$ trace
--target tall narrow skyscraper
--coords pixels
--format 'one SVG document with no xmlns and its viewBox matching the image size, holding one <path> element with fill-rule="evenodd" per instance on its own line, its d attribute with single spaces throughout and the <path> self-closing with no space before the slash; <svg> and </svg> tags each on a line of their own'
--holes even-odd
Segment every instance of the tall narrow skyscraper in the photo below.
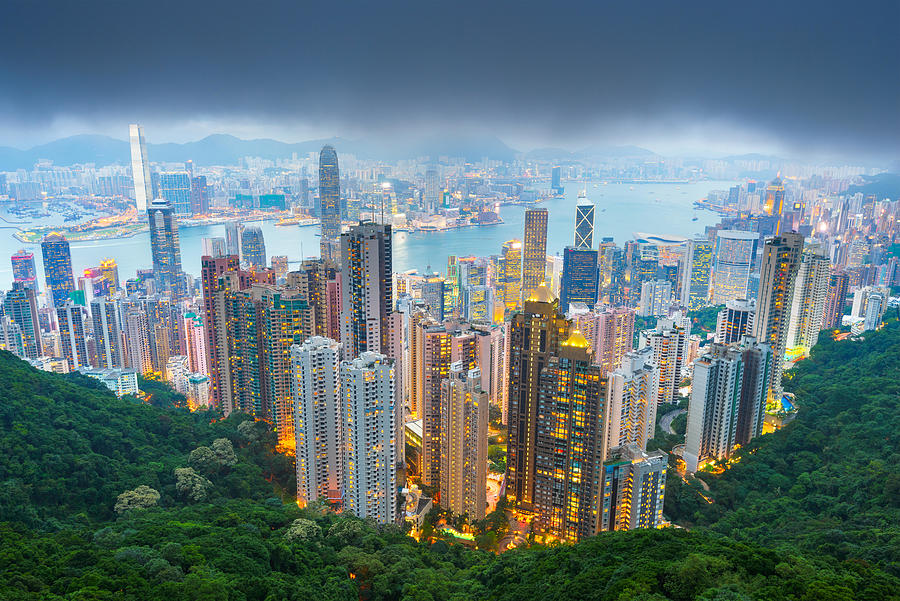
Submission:
<svg viewBox="0 0 900 601">
<path fill-rule="evenodd" d="M 392 235 L 391 226 L 365 222 L 352 227 L 349 232 L 341 235 L 341 291 L 342 295 L 341 312 L 341 339 L 345 359 L 352 359 L 367 351 L 388 353 L 390 334 L 389 316 L 392 311 L 393 296 L 392 263 Z"/>
<path fill-rule="evenodd" d="M 792 297 L 788 330 L 787 348 L 811 349 L 817 343 L 823 320 L 828 291 L 830 260 L 823 255 L 818 247 L 811 247 L 802 252 Z"/>
<path fill-rule="evenodd" d="M 156 282 L 157 289 L 174 297 L 180 297 L 181 290 L 182 269 L 178 229 L 170 202 L 163 199 L 155 199 L 150 204 L 148 211 L 154 278 Z"/>
<path fill-rule="evenodd" d="M 70 370 L 76 370 L 83 367 L 90 367 L 86 343 L 84 317 L 85 309 L 71 300 L 56 309 L 60 334 L 60 338 L 63 354 L 68 361 Z"/>
<path fill-rule="evenodd" d="M 850 277 L 848 273 L 836 270 L 832 270 L 830 274 L 825 306 L 823 310 L 823 328 L 835 328 L 840 327 L 842 323 L 842 319 L 847 300 Z"/>
<path fill-rule="evenodd" d="M 37 291 L 36 269 L 33 252 L 29 252 L 23 249 L 21 249 L 11 256 L 11 260 L 14 282 L 22 282 L 25 286 Z"/>
<path fill-rule="evenodd" d="M 267 264 L 266 249 L 262 230 L 257 226 L 249 226 L 244 228 L 241 234 L 241 247 L 243 260 L 251 269 L 264 269 Z"/>
<path fill-rule="evenodd" d="M 431 213 L 438 209 L 440 202 L 440 181 L 437 169 L 433 167 L 429 167 L 426 171 L 425 176 L 424 205 L 425 210 Z"/>
<path fill-rule="evenodd" d="M 579 249 L 569 246 L 564 249 L 562 274 L 560 290 L 560 309 L 564 312 L 568 311 L 571 303 L 583 303 L 591 309 L 598 300 L 598 284 L 599 280 L 598 259 L 598 251 L 591 249 Z"/>
<path fill-rule="evenodd" d="M 21 282 L 15 282 L 12 289 L 5 296 L 3 300 L 3 309 L 4 315 L 10 318 L 19 327 L 23 340 L 25 357 L 34 359 L 42 355 L 42 341 L 36 299 L 34 290 L 27 287 Z"/>
<path fill-rule="evenodd" d="M 41 244 L 48 296 L 54 307 L 60 306 L 68 299 L 70 294 L 75 288 L 72 268 L 70 247 L 66 238 L 60 232 L 53 232 L 44 237 Z"/>
<path fill-rule="evenodd" d="M 132 173 L 137 214 L 140 215 L 148 209 L 150 202 L 153 198 L 149 162 L 142 127 L 136 123 L 129 126 Z"/>
<path fill-rule="evenodd" d="M 513 310 L 521 306 L 522 272 L 522 243 L 514 239 L 504 243 L 501 256 L 498 261 L 498 270 L 495 287 L 498 291 L 498 301 L 502 300 L 507 310 Z"/>
<path fill-rule="evenodd" d="M 340 260 L 340 244 L 342 219 L 341 210 L 339 165 L 336 151 L 332 146 L 326 145 L 321 149 L 319 157 L 319 209 L 321 228 L 321 258 L 336 262 Z"/>
<path fill-rule="evenodd" d="M 574 243 L 575 248 L 580 249 L 591 249 L 593 242 L 594 223 L 595 215 L 595 205 L 587 197 L 584 191 L 579 194 L 575 209 L 576 213 L 575 218 Z"/>
<path fill-rule="evenodd" d="M 187 217 L 193 214 L 191 197 L 192 193 L 190 174 L 186 171 L 172 171 L 159 173 L 159 182 L 160 196 L 169 202 L 175 215 L 181 217 Z"/>
<path fill-rule="evenodd" d="M 655 432 L 660 378 L 660 369 L 653 361 L 653 350 L 646 347 L 638 351 L 627 353 L 622 360 L 621 366 L 608 374 L 607 417 L 606 423 L 608 427 L 604 440 L 607 449 L 627 444 L 635 445 L 642 450 L 646 450 L 647 441 L 653 438 Z"/>
<path fill-rule="evenodd" d="M 685 253 L 684 272 L 682 283 L 682 304 L 692 310 L 697 310 L 709 304 L 710 281 L 712 273 L 713 244 L 708 239 L 688 240 Z"/>
<path fill-rule="evenodd" d="M 527 298 L 532 295 L 539 285 L 545 281 L 546 268 L 548 213 L 547 209 L 530 209 L 525 211 L 524 237 L 522 271 L 522 297 Z"/>
<path fill-rule="evenodd" d="M 753 232 L 734 230 L 721 230 L 717 234 L 712 287 L 712 304 L 723 304 L 732 299 L 748 298 L 750 274 L 756 252 L 759 236 L 758 232 Z"/>
</svg>

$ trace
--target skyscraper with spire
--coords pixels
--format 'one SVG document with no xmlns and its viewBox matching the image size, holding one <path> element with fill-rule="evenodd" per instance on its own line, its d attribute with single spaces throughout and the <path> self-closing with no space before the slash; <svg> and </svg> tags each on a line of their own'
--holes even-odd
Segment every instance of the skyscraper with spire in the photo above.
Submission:
<svg viewBox="0 0 900 601">
<path fill-rule="evenodd" d="M 585 190 L 578 194 L 578 200 L 576 204 L 576 211 L 574 237 L 574 245 L 576 249 L 591 249 L 593 240 L 595 209 L 595 205 L 587 198 Z"/>
<path fill-rule="evenodd" d="M 339 165 L 337 154 L 334 148 L 329 145 L 324 145 L 320 152 L 319 161 L 319 187 L 321 235 L 320 250 L 322 258 L 336 262 L 340 260 L 340 242 L 342 218 L 341 213 Z"/>
<path fill-rule="evenodd" d="M 129 124 L 132 170 L 136 207 L 139 215 L 148 209 L 149 204 L 153 197 L 149 164 L 142 127 L 137 124 Z"/>
</svg>

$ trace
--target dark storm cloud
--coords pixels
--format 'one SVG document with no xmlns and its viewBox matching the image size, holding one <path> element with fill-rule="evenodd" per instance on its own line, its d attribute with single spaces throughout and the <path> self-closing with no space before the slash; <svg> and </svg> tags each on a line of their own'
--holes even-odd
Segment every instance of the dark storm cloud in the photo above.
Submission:
<svg viewBox="0 0 900 601">
<path fill-rule="evenodd" d="M 896 153 L 900 136 L 900 44 L 897 31 L 900 2 L 880 2 L 622 2 L 495 1 L 463 2 L 120 1 L 46 2 L 6 0 L 0 16 L 0 119 L 35 124 L 59 117 L 185 119 L 195 115 L 336 124 L 369 131 L 460 123 L 502 130 L 517 127 L 573 139 L 631 122 L 663 131 L 671 124 L 722 122 L 756 130 L 802 148 Z"/>
</svg>

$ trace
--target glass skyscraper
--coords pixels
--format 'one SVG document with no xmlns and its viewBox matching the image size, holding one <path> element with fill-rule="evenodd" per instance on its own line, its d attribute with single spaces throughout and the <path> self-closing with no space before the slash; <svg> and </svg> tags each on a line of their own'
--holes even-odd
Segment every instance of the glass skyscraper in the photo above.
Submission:
<svg viewBox="0 0 900 601">
<path fill-rule="evenodd" d="M 192 205 L 192 194 L 191 179 L 189 173 L 185 171 L 175 171 L 173 172 L 164 172 L 160 173 L 160 195 L 169 202 L 176 216 L 190 216 L 193 214 Z"/>
<path fill-rule="evenodd" d="M 327 145 L 321 149 L 319 159 L 319 194 L 320 204 L 319 211 L 321 226 L 321 257 L 335 262 L 339 260 L 341 228 L 342 219 L 341 214 L 339 166 L 336 150 L 331 146 Z"/>
<path fill-rule="evenodd" d="M 243 259 L 251 267 L 257 269 L 264 269 L 267 263 L 266 254 L 266 250 L 262 230 L 256 226 L 249 226 L 244 228 L 241 234 L 241 247 Z"/>
<path fill-rule="evenodd" d="M 180 293 L 180 284 L 182 271 L 178 230 L 170 203 L 164 199 L 156 199 L 150 203 L 148 214 L 154 277 L 158 290 L 177 297 Z"/>
<path fill-rule="evenodd" d="M 560 300 L 560 308 L 562 312 L 568 311 L 570 303 L 584 302 L 588 307 L 593 307 L 598 298 L 598 251 L 590 249 L 580 249 L 570 246 L 565 248 L 564 253 Z"/>
<path fill-rule="evenodd" d="M 546 278 L 548 209 L 530 209 L 525 211 L 524 237 L 522 267 L 522 296 L 527 299 Z"/>
<path fill-rule="evenodd" d="M 722 230 L 717 233 L 713 278 L 712 305 L 724 304 L 729 300 L 744 298 L 749 298 L 748 291 L 751 270 L 757 247 L 759 236 L 757 232 L 734 230 Z"/>
<path fill-rule="evenodd" d="M 21 249 L 11 256 L 11 260 L 14 282 L 21 282 L 27 287 L 37 291 L 36 270 L 34 258 L 34 253 Z"/>
<path fill-rule="evenodd" d="M 68 299 L 70 294 L 75 288 L 72 268 L 70 247 L 68 241 L 61 233 L 53 232 L 45 237 L 41 243 L 45 275 L 48 293 L 54 307 L 59 307 Z"/>
<path fill-rule="evenodd" d="M 574 242 L 575 249 L 588 249 L 592 248 L 594 226 L 595 206 L 586 196 L 585 191 L 579 194 L 576 206 L 575 233 Z"/>
<path fill-rule="evenodd" d="M 132 123 L 129 127 L 132 170 L 136 208 L 139 213 L 145 211 L 153 197 L 150 170 L 142 127 Z"/>
</svg>

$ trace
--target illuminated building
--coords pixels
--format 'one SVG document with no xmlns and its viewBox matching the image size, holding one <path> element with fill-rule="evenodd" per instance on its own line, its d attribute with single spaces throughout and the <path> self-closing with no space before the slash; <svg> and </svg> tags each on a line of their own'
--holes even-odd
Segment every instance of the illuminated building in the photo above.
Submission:
<svg viewBox="0 0 900 601">
<path fill-rule="evenodd" d="M 227 221 L 224 226 L 225 232 L 225 241 L 226 249 L 225 256 L 240 255 L 240 235 L 241 223 L 234 221 Z"/>
<path fill-rule="evenodd" d="M 262 230 L 256 226 L 249 226 L 244 228 L 241 234 L 241 250 L 243 261 L 252 269 L 263 269 L 267 266 L 266 249 Z"/>
<path fill-rule="evenodd" d="M 521 293 L 523 297 L 529 297 L 541 283 L 545 282 L 547 247 L 548 210 L 544 209 L 527 209 L 524 215 L 524 237 L 522 267 L 522 288 Z"/>
<path fill-rule="evenodd" d="M 339 338 L 339 328 L 329 328 L 329 319 L 328 282 L 340 277 L 333 263 L 329 263 L 322 259 L 308 259 L 302 261 L 299 270 L 287 273 L 287 283 L 289 287 L 296 287 L 307 299 L 314 313 L 316 335 L 334 339 Z M 336 308 L 339 309 L 339 299 Z"/>
<path fill-rule="evenodd" d="M 120 285 L 118 270 L 116 260 L 111 258 L 105 258 L 100 261 L 100 264 L 98 269 L 100 273 L 109 283 L 110 290 L 114 292 L 119 289 Z"/>
<path fill-rule="evenodd" d="M 626 307 L 617 307 L 615 308 L 608 308 L 597 314 L 597 322 L 595 327 L 594 360 L 601 368 L 602 373 L 606 374 L 618 368 L 621 364 L 623 357 L 633 349 L 635 311 Z"/>
<path fill-rule="evenodd" d="M 465 370 L 462 362 L 454 362 L 450 367 L 448 377 L 441 382 L 440 409 L 440 447 L 441 463 L 439 492 L 441 505 L 451 511 L 453 515 L 467 515 L 469 520 L 484 520 L 486 507 L 487 446 L 488 438 L 488 396 L 481 388 L 482 377 L 479 368 Z"/>
<path fill-rule="evenodd" d="M 292 397 L 296 399 L 294 416 L 296 445 L 297 499 L 301 506 L 320 499 L 335 502 L 340 501 L 343 463 L 342 451 L 343 447 L 340 378 L 340 343 L 320 336 L 308 338 L 302 345 L 294 345 L 291 349 Z"/>
<path fill-rule="evenodd" d="M 668 457 L 666 453 L 660 450 L 646 452 L 632 444 L 612 449 L 603 466 L 600 494 L 603 500 L 597 531 L 630 530 L 641 528 L 658 528 L 663 522 L 663 511 Z"/>
<path fill-rule="evenodd" d="M 178 229 L 171 205 L 165 199 L 154 199 L 148 207 L 148 216 L 150 227 L 150 237 L 153 266 L 153 276 L 158 290 L 177 298 L 181 295 L 181 289 L 182 269 Z"/>
<path fill-rule="evenodd" d="M 3 300 L 3 312 L 5 316 L 10 318 L 18 327 L 22 337 L 25 358 L 35 359 L 43 354 L 41 340 L 41 335 L 35 291 L 21 282 L 14 282 L 11 290 L 7 292 Z"/>
<path fill-rule="evenodd" d="M 803 245 L 803 235 L 791 232 L 774 238 L 766 242 L 760 272 L 760 287 L 754 324 L 754 337 L 761 343 L 767 344 L 772 349 L 773 359 L 769 389 L 770 398 L 779 399 L 782 393 L 781 386 L 784 358 L 787 345 L 791 303 Z"/>
<path fill-rule="evenodd" d="M 275 271 L 276 280 L 280 280 L 285 277 L 288 271 L 288 257 L 285 255 L 277 255 L 271 257 L 271 268 Z"/>
<path fill-rule="evenodd" d="M 756 311 L 756 299 L 749 300 L 745 299 L 733 299 L 726 302 L 726 306 L 718 313 L 715 341 L 721 344 L 730 344 L 740 341 L 743 336 L 752 335 L 754 319 Z"/>
<path fill-rule="evenodd" d="M 68 361 L 70 370 L 74 371 L 84 367 L 90 367 L 86 343 L 84 318 L 85 308 L 69 300 L 56 310 L 63 354 Z"/>
<path fill-rule="evenodd" d="M 578 249 L 568 245 L 564 250 L 563 257 L 563 267 L 560 290 L 560 306 L 563 311 L 567 311 L 571 303 L 582 302 L 590 308 L 597 302 L 599 273 L 598 268 L 598 251 L 590 249 Z"/>
<path fill-rule="evenodd" d="M 319 159 L 319 213 L 321 225 L 321 233 L 320 254 L 321 258 L 337 263 L 341 258 L 341 228 L 342 224 L 340 190 L 340 181 L 338 157 L 334 148 L 329 145 L 324 145 L 320 152 Z"/>
<path fill-rule="evenodd" d="M 168 202 L 175 216 L 188 217 L 192 215 L 192 191 L 190 175 L 185 171 L 172 171 L 159 173 L 159 190 L 160 196 Z"/>
<path fill-rule="evenodd" d="M 828 288 L 830 263 L 829 259 L 821 254 L 816 248 L 802 251 L 792 296 L 786 348 L 801 347 L 809 350 L 817 343 L 822 324 Z"/>
<path fill-rule="evenodd" d="M 153 197 L 152 191 L 150 169 L 142 127 L 136 124 L 129 124 L 132 175 L 137 213 L 140 214 L 147 210 L 150 202 Z"/>
<path fill-rule="evenodd" d="M 558 314 L 558 302 L 552 298 L 546 285 L 541 285 L 533 295 L 525 300 L 524 311 L 514 314 L 509 324 L 507 377 L 508 381 L 508 417 L 509 441 L 507 449 L 507 497 L 512 504 L 527 510 L 533 508 L 535 480 L 535 441 L 534 434 L 537 430 L 538 408 L 541 372 L 553 357 L 558 355 L 560 343 L 568 338 L 569 322 Z"/>
<path fill-rule="evenodd" d="M 737 447 L 745 445 L 762 432 L 767 393 L 774 356 L 768 344 L 757 343 L 753 337 L 744 337 L 739 343 L 731 345 L 713 343 L 703 355 L 694 362 L 691 397 L 689 401 L 684 456 L 687 472 L 694 472 L 706 461 L 728 459 Z"/>
<path fill-rule="evenodd" d="M 209 374 L 208 361 L 208 351 L 206 347 L 206 329 L 200 316 L 193 312 L 188 312 L 183 315 L 183 323 L 182 328 L 184 335 L 186 354 L 190 371 L 194 373 L 202 373 Z M 211 390 L 212 378 L 210 378 L 210 399 L 212 394 Z"/>
<path fill-rule="evenodd" d="M 93 328 L 93 333 L 99 368 L 125 368 L 125 353 L 123 347 L 123 327 L 120 303 L 115 298 L 107 297 L 95 298 L 90 304 Z"/>
<path fill-rule="evenodd" d="M 345 359 L 351 359 L 366 351 L 388 354 L 390 339 L 390 316 L 393 304 L 392 263 L 392 247 L 391 226 L 366 222 L 351 227 L 350 231 L 341 235 L 341 339 Z"/>
<path fill-rule="evenodd" d="M 520 306 L 521 300 L 522 278 L 522 243 L 517 240 L 511 240 L 504 243 L 498 263 L 497 280 L 495 288 L 498 292 L 498 298 L 508 310 L 514 310 Z"/>
<path fill-rule="evenodd" d="M 37 292 L 37 286 L 35 262 L 33 253 L 20 249 L 11 256 L 12 269 L 14 282 L 20 282 L 25 286 L 34 290 Z"/>
<path fill-rule="evenodd" d="M 593 240 L 595 208 L 594 203 L 587 199 L 585 192 L 579 194 L 576 206 L 576 212 L 574 236 L 574 248 L 582 250 L 592 248 Z"/>
<path fill-rule="evenodd" d="M 574 542 L 595 535 L 600 502 L 596 485 L 600 477 L 604 456 L 604 431 L 606 419 L 606 384 L 599 367 L 593 363 L 588 342 L 577 329 L 560 346 L 557 356 L 550 357 L 541 373 L 534 436 L 535 441 L 533 506 L 539 526 L 553 536 Z"/>
<path fill-rule="evenodd" d="M 667 315 L 672 302 L 672 283 L 666 280 L 652 280 L 643 283 L 641 287 L 641 295 L 637 314 L 643 317 L 654 316 L 658 317 Z"/>
<path fill-rule="evenodd" d="M 394 523 L 398 520 L 397 501 L 398 490 L 397 471 L 404 463 L 402 442 L 398 436 L 394 362 L 381 354 L 365 351 L 355 358 L 341 363 L 341 398 L 342 432 L 344 437 L 343 478 L 343 510 L 364 519 L 371 518 L 380 523 Z"/>
<path fill-rule="evenodd" d="M 127 367 L 141 374 L 148 374 L 153 372 L 153 364 L 151 356 L 148 321 L 146 313 L 138 308 L 126 310 L 124 317 L 125 344 L 127 361 Z"/>
<path fill-rule="evenodd" d="M 201 279 L 203 306 L 203 325 L 205 332 L 205 346 L 207 355 L 206 362 L 210 379 L 210 396 L 213 406 L 219 409 L 222 405 L 222 392 L 219 369 L 220 362 L 218 358 L 222 353 L 226 342 L 219 337 L 220 330 L 216 328 L 218 307 L 217 301 L 221 282 L 220 277 L 226 272 L 239 270 L 239 258 L 237 254 L 231 254 L 226 256 L 201 256 Z"/>
<path fill-rule="evenodd" d="M 640 337 L 640 348 L 649 347 L 653 350 L 652 361 L 660 369 L 660 381 L 658 399 L 659 403 L 678 403 L 678 392 L 687 355 L 687 343 L 690 333 L 683 327 L 676 325 L 675 320 L 667 318 L 660 318 L 653 330 L 642 331 Z"/>
<path fill-rule="evenodd" d="M 764 214 L 776 217 L 777 219 L 775 235 L 781 234 L 781 222 L 783 214 L 785 193 L 785 189 L 783 181 L 780 177 L 776 177 L 766 188 L 766 196 L 764 206 Z"/>
<path fill-rule="evenodd" d="M 688 241 L 685 263 L 686 267 L 683 279 L 681 300 L 682 304 L 692 310 L 697 310 L 709 304 L 710 283 L 712 271 L 713 245 L 709 240 L 702 239 Z"/>
<path fill-rule="evenodd" d="M 445 307 L 444 280 L 437 272 L 432 274 L 427 274 L 422 282 L 421 291 L 421 298 L 425 303 L 432 318 L 438 321 L 443 321 L 446 312 Z"/>
<path fill-rule="evenodd" d="M 53 232 L 44 237 L 41 244 L 42 250 L 44 270 L 48 294 L 54 307 L 61 306 L 75 289 L 71 260 L 71 255 L 69 243 L 63 235 L 57 232 Z"/>
<path fill-rule="evenodd" d="M 723 304 L 729 300 L 741 298 L 748 298 L 750 274 L 755 255 L 759 237 L 759 233 L 736 230 L 719 230 L 717 234 L 712 283 L 712 305 Z"/>
<path fill-rule="evenodd" d="M 841 326 L 847 299 L 850 277 L 847 273 L 837 270 L 832 270 L 829 276 L 828 289 L 827 289 L 825 305 L 823 309 L 823 328 L 837 328 Z"/>
<path fill-rule="evenodd" d="M 646 449 L 647 441 L 654 437 L 655 432 L 660 378 L 660 371 L 657 365 L 653 363 L 653 352 L 648 346 L 638 351 L 628 353 L 623 357 L 621 366 L 608 374 L 607 416 L 606 423 L 608 428 L 605 434 L 604 442 L 607 449 L 627 444 L 635 445 L 642 450 Z"/>
</svg>

